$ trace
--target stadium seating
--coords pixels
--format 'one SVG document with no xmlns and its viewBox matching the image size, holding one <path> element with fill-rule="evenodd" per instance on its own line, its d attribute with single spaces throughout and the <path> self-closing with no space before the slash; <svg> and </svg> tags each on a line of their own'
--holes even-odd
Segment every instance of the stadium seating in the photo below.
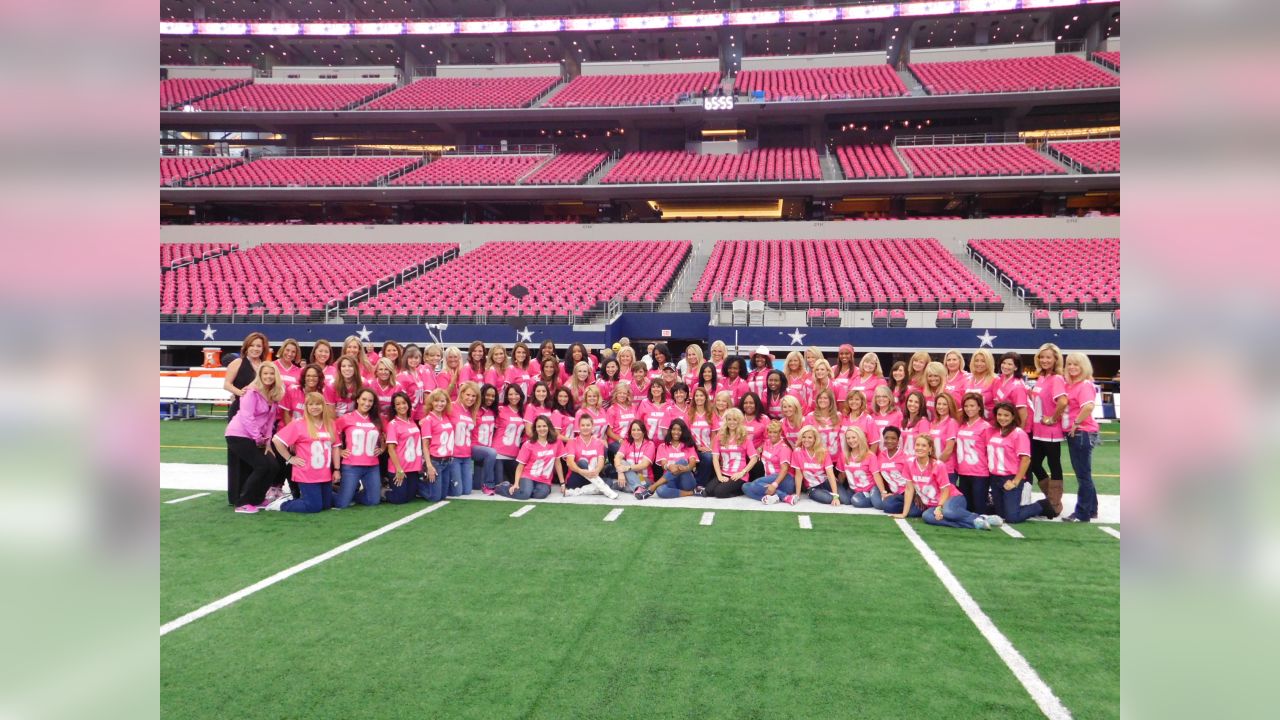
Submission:
<svg viewBox="0 0 1280 720">
<path fill-rule="evenodd" d="M 453 109 L 516 108 L 528 107 L 559 82 L 558 76 L 544 77 L 431 78 L 420 79 L 376 99 L 359 109 L 364 110 L 430 110 Z"/>
<path fill-rule="evenodd" d="M 899 178 L 906 177 L 906 172 L 891 146 L 885 145 L 857 145 L 837 147 L 837 157 L 845 177 L 849 179 L 884 178 Z"/>
<path fill-rule="evenodd" d="M 222 157 L 160 157 L 160 186 L 166 186 L 173 185 L 185 179 L 204 174 L 239 163 L 240 158 Z"/>
<path fill-rule="evenodd" d="M 588 176 L 608 160 L 608 152 L 570 152 L 558 154 L 524 179 L 522 184 L 531 185 L 560 184 L 579 184 L 585 181 Z"/>
<path fill-rule="evenodd" d="M 568 323 L 570 316 L 601 308 L 605 302 L 620 298 L 624 301 L 658 303 L 690 251 L 690 243 L 663 241 L 619 242 L 572 242 L 540 241 L 532 242 L 492 242 L 391 291 L 384 293 L 348 312 L 360 316 L 390 316 L 446 319 L 450 322 L 468 322 L 484 316 L 544 316 Z M 508 291 L 514 285 L 524 286 L 529 292 L 519 300 Z"/>
<path fill-rule="evenodd" d="M 1094 239 L 1054 239 L 975 239 L 968 243 L 972 255 L 1015 287 L 1024 291 L 1028 304 L 1056 309 L 1107 310 L 1117 308 L 1119 303 L 1120 243 L 1118 238 Z"/>
<path fill-rule="evenodd" d="M 355 186 L 373 185 L 379 179 L 414 166 L 421 158 L 385 157 L 281 157 L 265 158 L 232 167 L 188 181 L 191 186 L 231 187 Z"/>
<path fill-rule="evenodd" d="M 1092 64 L 1072 55 L 1049 56 L 949 62 L 913 63 L 908 66 L 928 93 L 934 95 L 984 93 L 1020 92 L 1110 87 L 1119 85 L 1119 78 Z"/>
<path fill-rule="evenodd" d="M 398 186 L 443 185 L 514 185 L 522 176 L 547 159 L 548 155 L 445 155 L 393 180 L 391 184 Z"/>
<path fill-rule="evenodd" d="M 392 84 L 374 83 L 275 83 L 269 84 L 253 84 L 237 88 L 194 103 L 196 108 L 207 111 L 310 111 L 351 109 L 372 99 L 393 86 Z"/>
<path fill-rule="evenodd" d="M 251 81 L 244 79 L 183 78 L 160 80 L 160 110 L 179 108 L 196 100 L 246 84 Z"/>
<path fill-rule="evenodd" d="M 239 245 L 234 243 L 160 243 L 160 266 L 162 270 L 166 270 L 222 255 L 238 249 Z"/>
<path fill-rule="evenodd" d="M 713 92 L 720 79 L 717 72 L 577 76 L 545 103 L 545 107 L 601 107 L 663 105 L 676 104 L 682 96 L 700 95 L 703 91 Z"/>
<path fill-rule="evenodd" d="M 1120 171 L 1120 157 L 1121 153 L 1119 140 L 1102 140 L 1100 141 L 1085 141 L 1055 142 L 1048 144 L 1051 150 L 1081 165 L 1085 170 L 1104 173 L 1114 173 Z"/>
<path fill-rule="evenodd" d="M 812 305 L 850 309 L 882 308 L 891 305 L 920 309 L 971 307 L 981 309 L 999 309 L 1003 302 L 935 239 L 864 239 L 860 240 L 813 240 L 723 241 L 716 243 L 704 272 L 690 299 L 696 304 L 706 304 L 719 295 L 725 302 L 740 298 L 758 299 L 781 309 L 799 309 Z"/>
<path fill-rule="evenodd" d="M 820 180 L 822 176 L 817 153 L 813 148 L 768 148 L 732 155 L 708 155 L 677 151 L 642 151 L 627 154 L 600 180 L 601 184 L 634 183 L 667 183 Z"/>
<path fill-rule="evenodd" d="M 1025 144 L 1000 144 L 993 145 L 903 146 L 897 148 L 917 177 L 989 176 L 994 175 L 1040 175 L 1065 174 L 1066 170 Z"/>
<path fill-rule="evenodd" d="M 1110 52 L 1104 51 L 1100 51 L 1093 54 L 1094 58 L 1106 65 L 1111 67 L 1117 71 L 1120 71 L 1120 51 L 1114 51 Z"/>
<path fill-rule="evenodd" d="M 769 101 L 788 100 L 825 100 L 876 97 L 893 97 L 909 95 L 909 91 L 890 65 L 766 70 L 744 70 L 737 75 L 734 82 L 735 94 L 750 95 L 756 91 L 764 91 L 764 99 Z"/>
<path fill-rule="evenodd" d="M 306 315 L 323 310 L 326 304 L 427 263 L 438 262 L 446 252 L 456 251 L 458 245 L 441 243 L 389 244 L 351 243 L 268 243 L 163 273 L 161 280 L 161 315 L 170 317 L 216 315 Z"/>
</svg>

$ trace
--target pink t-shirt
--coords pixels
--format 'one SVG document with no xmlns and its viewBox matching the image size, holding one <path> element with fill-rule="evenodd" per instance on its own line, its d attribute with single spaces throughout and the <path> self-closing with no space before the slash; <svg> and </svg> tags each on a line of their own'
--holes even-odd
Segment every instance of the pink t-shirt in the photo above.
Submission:
<svg viewBox="0 0 1280 720">
<path fill-rule="evenodd" d="M 813 398 L 813 383 L 812 376 L 806 373 L 797 378 L 787 377 L 787 385 L 786 394 L 795 397 L 800 403 L 802 408 L 809 408 Z"/>
<path fill-rule="evenodd" d="M 531 441 L 526 443 L 520 448 L 517 458 L 518 463 L 524 466 L 521 475 L 521 479 L 550 485 L 553 481 L 556 464 L 563 453 L 559 442 L 549 443 Z"/>
<path fill-rule="evenodd" d="M 376 394 L 378 402 L 378 407 L 383 416 L 384 420 L 389 419 L 392 415 L 392 410 L 390 406 L 392 396 L 401 389 L 399 384 L 393 380 L 391 386 L 384 386 L 376 381 L 368 387 Z"/>
<path fill-rule="evenodd" d="M 606 448 L 603 442 L 595 437 L 585 440 L 581 437 L 575 437 L 564 445 L 563 455 L 567 458 L 571 457 L 578 461 L 585 461 L 588 467 L 599 458 L 606 458 Z M 571 471 L 577 471 L 573 464 L 568 466 Z M 605 465 L 601 464 L 602 470 Z"/>
<path fill-rule="evenodd" d="M 276 436 L 296 455 L 306 462 L 303 467 L 293 467 L 292 480 L 299 483 L 315 483 L 330 482 L 332 478 L 332 456 L 333 438 L 322 427 L 318 429 L 315 438 L 309 436 L 306 420 L 300 419 L 287 424 Z"/>
<path fill-rule="evenodd" d="M 430 456 L 437 459 L 446 459 L 454 456 L 454 449 L 455 437 L 453 411 L 446 416 L 432 411 L 420 423 L 421 437 L 427 445 Z"/>
<path fill-rule="evenodd" d="M 1030 440 L 1027 434 L 1019 427 L 1015 427 L 1007 436 L 1002 435 L 997 431 L 991 432 L 987 439 L 987 456 L 990 475 L 1003 477 L 1015 476 L 1020 468 L 1020 456 L 1030 457 Z"/>
<path fill-rule="evenodd" d="M 956 440 L 959 423 L 953 418 L 947 417 L 940 421 L 931 422 L 930 435 L 933 439 L 937 457 L 941 459 L 946 448 L 947 443 Z M 943 461 L 947 468 L 948 472 L 956 472 L 958 448 L 953 450 L 952 454 L 947 460 Z"/>
<path fill-rule="evenodd" d="M 566 440 L 577 435 L 577 429 L 576 418 L 558 409 L 552 409 L 550 416 L 551 422 L 557 433 L 560 440 Z"/>
<path fill-rule="evenodd" d="M 840 428 L 840 436 L 842 437 L 845 430 L 850 427 L 856 427 L 862 430 L 867 441 L 868 445 L 875 446 L 879 444 L 880 440 L 880 436 L 879 431 L 870 415 L 865 412 L 857 418 L 851 418 L 846 415 L 842 420 Z"/>
<path fill-rule="evenodd" d="M 404 472 L 420 472 L 422 468 L 421 443 L 421 430 L 415 422 L 397 417 L 392 419 L 387 426 L 387 445 L 392 446 Z M 394 474 L 394 464 L 389 464 L 388 470 Z"/>
<path fill-rule="evenodd" d="M 687 409 L 673 402 L 668 404 L 659 424 L 659 431 L 662 437 L 666 436 L 667 431 L 674 420 L 679 419 L 688 424 L 689 421 Z"/>
<path fill-rule="evenodd" d="M 474 442 L 474 434 L 476 423 L 475 419 L 469 412 L 462 408 L 456 408 L 453 413 L 454 417 L 454 444 L 453 457 L 470 459 L 472 446 Z"/>
<path fill-rule="evenodd" d="M 300 383 L 303 367 L 295 364 L 288 368 L 283 365 L 282 361 L 277 359 L 272 361 L 276 368 L 280 377 L 281 384 L 287 389 Z"/>
<path fill-rule="evenodd" d="M 959 407 L 965 391 L 969 384 L 969 374 L 964 371 L 960 371 L 955 375 L 944 378 L 944 388 L 953 398 L 956 402 L 957 407 Z"/>
<path fill-rule="evenodd" d="M 474 440 L 475 445 L 492 448 L 494 445 L 496 421 L 496 413 L 492 410 L 486 409 L 482 409 L 477 413 Z"/>
<path fill-rule="evenodd" d="M 691 460 L 696 460 L 696 451 L 693 446 L 683 443 L 678 447 L 669 443 L 664 443 L 658 447 L 656 458 L 657 464 L 665 468 L 671 463 L 683 465 L 690 463 Z"/>
<path fill-rule="evenodd" d="M 606 412 L 607 425 L 619 439 L 627 434 L 630 423 L 639 418 L 639 410 L 635 405 L 627 406 L 612 404 Z"/>
<path fill-rule="evenodd" d="M 541 416 L 545 416 L 552 420 L 553 427 L 556 425 L 553 417 L 553 411 L 549 408 L 545 408 L 534 405 L 530 403 L 525 405 L 524 414 L 524 419 L 526 423 L 526 437 L 531 438 L 534 424 L 537 417 Z"/>
<path fill-rule="evenodd" d="M 757 417 L 753 419 L 744 419 L 743 425 L 747 430 L 752 443 L 757 447 L 761 447 L 765 442 L 767 431 L 768 420 L 765 418 Z"/>
<path fill-rule="evenodd" d="M 828 454 L 834 454 L 839 451 L 840 443 L 840 434 L 841 430 L 838 417 L 834 423 L 824 423 L 811 412 L 806 416 L 804 421 L 805 425 L 813 425 L 817 430 L 821 439 L 828 450 Z"/>
<path fill-rule="evenodd" d="M 886 380 L 882 377 L 873 375 L 860 377 L 849 382 L 845 400 L 848 394 L 855 391 L 862 392 L 866 401 L 866 407 L 871 407 L 872 402 L 876 389 L 881 386 L 887 384 Z"/>
<path fill-rule="evenodd" d="M 1007 379 L 1001 376 L 992 383 L 992 404 L 988 409 L 989 414 L 993 409 L 996 403 L 1010 403 L 1016 408 L 1029 407 L 1027 390 L 1025 385 L 1021 379 L 1012 376 Z"/>
<path fill-rule="evenodd" d="M 896 494 L 902 492 L 908 479 L 907 464 L 914 462 L 914 458 L 903 451 L 900 446 L 897 452 L 891 455 L 882 448 L 878 457 L 881 474 L 891 494 Z"/>
<path fill-rule="evenodd" d="M 1064 411 L 1058 423 L 1051 425 L 1045 423 L 1055 411 L 1057 398 L 1067 396 L 1064 379 L 1057 374 L 1048 376 L 1042 376 L 1028 393 L 1032 416 L 1031 435 L 1033 439 L 1044 441 L 1060 441 L 1064 439 L 1066 430 L 1072 421 L 1068 412 Z"/>
<path fill-rule="evenodd" d="M 280 405 L 281 409 L 284 413 L 288 422 L 303 418 L 305 415 L 305 397 L 307 393 L 302 390 L 301 385 L 294 384 L 290 386 L 286 389 Z M 325 394 L 323 388 L 321 394 Z"/>
<path fill-rule="evenodd" d="M 640 403 L 638 411 L 640 417 L 645 425 L 649 438 L 659 440 L 664 437 L 665 427 L 662 422 L 667 411 L 671 406 L 670 400 L 658 406 L 647 399 Z"/>
<path fill-rule="evenodd" d="M 1069 430 L 1085 404 L 1096 403 L 1096 387 L 1091 379 L 1065 385 L 1068 397 L 1068 404 L 1065 416 L 1068 422 L 1066 426 Z M 1099 432 L 1099 426 L 1091 411 L 1079 426 L 1079 431 L 1090 432 Z"/>
<path fill-rule="evenodd" d="M 325 388 L 324 394 L 326 402 L 334 407 L 336 417 L 342 417 L 354 410 L 354 396 L 345 398 L 339 396 L 335 386 L 331 385 Z"/>
<path fill-rule="evenodd" d="M 478 370 L 472 368 L 469 363 L 465 363 L 461 366 L 459 385 L 468 382 L 473 382 L 479 385 L 486 383 L 486 370 L 482 368 Z"/>
<path fill-rule="evenodd" d="M 706 449 L 710 449 L 712 442 L 712 435 L 718 431 L 720 423 L 719 418 L 714 416 L 699 415 L 691 418 L 687 421 L 696 444 L 699 448 Z"/>
<path fill-rule="evenodd" d="M 722 443 L 719 433 L 711 441 L 712 452 L 718 456 L 721 471 L 725 477 L 742 471 L 746 466 L 749 459 L 757 452 L 748 435 L 742 442 Z"/>
<path fill-rule="evenodd" d="M 832 457 L 827 453 L 822 460 L 816 459 L 800 446 L 792 451 L 790 462 L 798 486 L 807 489 L 828 483 L 827 471 L 833 467 Z"/>
<path fill-rule="evenodd" d="M 981 477 L 989 476 L 989 472 L 986 449 L 988 436 L 991 432 L 991 427 L 985 420 L 979 419 L 974 422 L 961 425 L 956 429 L 956 448 L 954 456 L 956 460 L 956 473 L 963 475 Z"/>
<path fill-rule="evenodd" d="M 451 371 L 446 368 L 435 374 L 436 389 L 444 390 L 448 395 L 451 402 L 456 402 L 459 389 L 462 383 L 462 372 L 466 367 L 460 369 L 456 379 Z"/>
<path fill-rule="evenodd" d="M 790 463 L 792 451 L 789 445 L 781 438 L 777 444 L 770 444 L 766 438 L 760 449 L 760 454 L 764 475 L 769 476 L 778 476 L 782 465 Z"/>
<path fill-rule="evenodd" d="M 766 389 L 767 378 L 772 369 L 766 367 L 765 369 L 755 370 L 750 372 L 746 381 L 749 391 L 756 393 L 759 397 L 764 398 Z"/>
<path fill-rule="evenodd" d="M 970 374 L 961 397 L 961 404 L 964 395 L 973 394 L 979 394 L 983 399 L 984 407 L 989 418 L 994 402 L 995 378 L 989 378 L 986 384 L 981 384 L 974 379 Z M 957 406 L 962 408 L 962 404 Z"/>
<path fill-rule="evenodd" d="M 497 454 L 507 458 L 512 458 L 516 457 L 525 435 L 525 428 L 526 422 L 523 416 L 507 405 L 499 407 L 497 422 L 495 429 L 494 448 Z"/>
<path fill-rule="evenodd" d="M 782 402 L 782 398 L 786 396 L 785 394 L 775 398 L 771 398 L 766 395 L 760 396 L 765 407 L 765 411 L 770 417 L 781 420 L 782 416 L 781 408 Z"/>
<path fill-rule="evenodd" d="M 896 409 L 885 414 L 878 414 L 872 413 L 870 416 L 875 429 L 875 435 L 878 440 L 882 440 L 885 428 L 892 426 L 901 428 L 902 420 L 903 416 L 901 411 Z"/>
<path fill-rule="evenodd" d="M 748 385 L 743 379 L 739 378 L 729 379 L 725 378 L 720 380 L 718 384 L 717 393 L 727 390 L 731 392 L 733 403 L 736 405 L 739 400 L 748 392 Z"/>
<path fill-rule="evenodd" d="M 343 459 L 343 464 L 357 466 L 379 465 L 377 450 L 381 436 L 377 426 L 366 417 L 356 412 L 351 412 L 337 419 L 336 426 L 339 437 L 337 445 L 345 449 L 351 454 Z"/>
<path fill-rule="evenodd" d="M 638 472 L 643 480 L 647 482 L 653 479 L 652 465 L 656 455 L 656 448 L 654 442 L 646 440 L 637 446 L 628 440 L 620 444 L 618 455 L 627 464 L 636 465 L 645 460 L 650 461 L 650 466 Z"/>
<path fill-rule="evenodd" d="M 837 471 L 842 473 L 849 488 L 856 493 L 869 493 L 875 488 L 874 475 L 880 471 L 880 463 L 877 453 L 869 451 L 862 459 L 847 458 L 843 452 L 837 455 L 835 465 Z"/>
<path fill-rule="evenodd" d="M 936 507 L 940 502 L 944 488 L 950 488 L 950 498 L 960 495 L 959 489 L 951 483 L 944 465 L 934 461 L 928 462 L 922 469 L 917 460 L 913 459 L 907 463 L 910 479 L 916 490 L 916 494 L 927 508 Z"/>
<path fill-rule="evenodd" d="M 579 419 L 585 415 L 591 416 L 593 423 L 593 427 L 592 431 L 595 438 L 602 440 L 606 438 L 606 432 L 609 426 L 607 411 L 603 411 L 585 407 L 577 411 L 573 421 L 573 426 L 576 433 L 579 423 Z"/>
<path fill-rule="evenodd" d="M 915 442 L 917 437 L 930 437 L 931 424 L 927 419 L 922 418 L 912 427 L 908 428 L 905 421 L 899 426 L 902 431 L 900 442 L 900 446 L 910 452 L 914 453 Z"/>
<path fill-rule="evenodd" d="M 804 428 L 804 420 L 800 419 L 799 424 L 792 424 L 789 419 L 783 418 L 781 421 L 782 433 L 785 440 L 795 448 L 798 441 L 799 432 Z"/>
<path fill-rule="evenodd" d="M 421 372 L 412 372 L 407 370 L 399 373 L 397 377 L 399 389 L 409 395 L 412 410 L 411 415 L 415 421 L 421 420 L 425 413 L 423 406 L 423 401 L 427 392 L 427 379 Z"/>
</svg>

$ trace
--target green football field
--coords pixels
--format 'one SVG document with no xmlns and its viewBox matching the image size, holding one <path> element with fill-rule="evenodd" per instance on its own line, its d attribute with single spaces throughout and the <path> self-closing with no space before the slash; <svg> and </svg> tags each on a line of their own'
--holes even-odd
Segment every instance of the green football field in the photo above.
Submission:
<svg viewBox="0 0 1280 720">
<path fill-rule="evenodd" d="M 811 529 L 801 529 L 795 512 L 718 511 L 711 526 L 700 525 L 702 510 L 627 504 L 614 522 L 603 522 L 608 507 L 541 504 L 522 517 L 511 517 L 521 502 L 457 500 L 161 636 L 161 713 L 172 718 L 396 717 L 688 718 L 1029 718 L 1043 716 L 1030 696 L 894 522 L 884 517 L 814 514 Z M 994 533 L 911 524 L 1076 719 L 1119 716 L 1119 541 L 1093 527 L 1035 522 L 1019 526 L 1025 540 Z M 269 513 L 234 515 L 217 493 L 161 507 L 161 624 L 171 620 L 428 506 L 424 503 L 333 511 L 316 516 Z M 193 494 L 166 489 L 162 501 Z"/>
</svg>

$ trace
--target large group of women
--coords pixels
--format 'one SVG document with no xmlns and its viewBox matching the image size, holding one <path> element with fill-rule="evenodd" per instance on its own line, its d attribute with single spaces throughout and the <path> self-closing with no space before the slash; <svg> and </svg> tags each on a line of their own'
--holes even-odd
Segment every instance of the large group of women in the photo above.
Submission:
<svg viewBox="0 0 1280 720">
<path fill-rule="evenodd" d="M 678 359 L 661 343 L 640 358 L 629 344 L 617 345 L 601 359 L 576 342 L 562 356 L 553 342 L 508 347 L 472 342 L 467 349 L 386 342 L 376 351 L 352 335 L 339 348 L 318 340 L 306 360 L 297 341 L 284 340 L 269 361 L 267 337 L 253 332 L 229 366 L 225 388 L 233 394 L 228 427 L 228 498 L 239 514 L 271 510 L 310 513 L 352 505 L 433 500 L 479 492 L 521 500 L 546 498 L 558 487 L 562 495 L 630 493 L 636 500 L 746 496 L 763 504 L 809 502 L 880 510 L 896 517 L 921 517 L 930 524 L 981 529 L 1064 513 L 1061 447 L 1065 442 L 1079 487 L 1075 509 L 1061 519 L 1088 523 L 1098 511 L 1090 464 L 1099 436 L 1090 358 L 1045 343 L 1034 356 L 1034 382 L 1027 383 L 1018 353 L 1004 353 L 947 351 L 939 360 L 921 351 L 885 370 L 875 351 L 860 355 L 844 344 L 830 361 L 816 347 L 789 352 L 780 365 L 764 346 L 741 358 L 716 341 L 706 354 L 694 343 Z M 1033 476 L 1046 498 L 1029 502 Z"/>
</svg>

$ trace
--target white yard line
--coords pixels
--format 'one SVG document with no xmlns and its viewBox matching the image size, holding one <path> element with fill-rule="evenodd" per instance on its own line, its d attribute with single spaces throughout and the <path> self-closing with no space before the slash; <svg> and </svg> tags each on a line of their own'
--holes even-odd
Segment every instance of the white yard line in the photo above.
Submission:
<svg viewBox="0 0 1280 720">
<path fill-rule="evenodd" d="M 798 519 L 800 528 L 808 530 L 813 528 L 811 519 L 809 515 L 800 515 Z"/>
<path fill-rule="evenodd" d="M 1013 528 L 1006 522 L 999 527 L 1003 532 L 1011 537 L 1018 539 L 1024 539 L 1024 535 L 1019 531 Z"/>
<path fill-rule="evenodd" d="M 612 522 L 616 521 L 619 516 L 623 513 L 623 508 L 616 508 L 608 513 L 603 519 L 604 522 Z"/>
<path fill-rule="evenodd" d="M 517 518 L 522 516 L 533 510 L 537 506 L 530 504 L 522 507 L 510 514 L 510 517 Z"/>
<path fill-rule="evenodd" d="M 995 625 L 939 557 L 905 520 L 897 519 L 896 523 L 960 606 L 1037 704 L 1045 716 L 1051 720 L 1069 720 L 1073 716 L 1020 653 Z"/>
<path fill-rule="evenodd" d="M 175 504 L 194 499 L 210 495 L 210 492 L 203 492 L 165 501 L 164 504 Z"/>
<path fill-rule="evenodd" d="M 160 629 L 161 637 L 169 633 L 301 572 L 335 557 L 449 504 L 448 501 L 442 501 L 383 526 L 303 562 L 286 569 L 236 592 L 226 596 L 162 625 Z"/>
<path fill-rule="evenodd" d="M 1113 528 L 1105 526 L 1098 526 L 1101 531 L 1110 535 L 1119 540 L 1121 536 L 1119 531 L 1118 531 Z"/>
<path fill-rule="evenodd" d="M 700 525 L 705 526 L 709 526 L 713 524 L 715 513 L 713 512 L 704 512 L 701 517 Z"/>
</svg>

